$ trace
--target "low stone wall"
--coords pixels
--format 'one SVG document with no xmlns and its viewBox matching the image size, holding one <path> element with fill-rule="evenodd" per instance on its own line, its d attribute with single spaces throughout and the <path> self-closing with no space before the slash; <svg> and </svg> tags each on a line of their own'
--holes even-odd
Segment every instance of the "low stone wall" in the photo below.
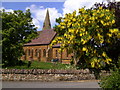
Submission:
<svg viewBox="0 0 120 90">
<path fill-rule="evenodd" d="M 23 69 L 1 69 L 2 75 L 2 80 L 5 81 L 67 81 L 82 80 L 95 80 L 95 77 L 93 72 L 91 72 L 87 69 L 83 70 L 84 69 L 78 70 L 57 70 L 51 69 L 47 70 L 37 69 L 29 69 L 31 70 Z M 103 72 L 99 75 L 109 75 L 110 73 L 105 71 L 101 71 Z"/>
</svg>

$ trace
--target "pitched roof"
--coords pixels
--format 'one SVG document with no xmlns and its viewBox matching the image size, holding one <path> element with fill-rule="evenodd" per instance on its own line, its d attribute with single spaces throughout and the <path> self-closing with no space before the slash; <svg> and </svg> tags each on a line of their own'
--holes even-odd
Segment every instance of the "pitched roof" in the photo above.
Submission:
<svg viewBox="0 0 120 90">
<path fill-rule="evenodd" d="M 59 48 L 61 46 L 60 42 L 59 44 L 54 45 L 51 47 L 55 48 Z"/>
<path fill-rule="evenodd" d="M 50 30 L 44 30 L 40 33 L 38 37 L 32 40 L 30 43 L 24 44 L 24 46 L 31 46 L 34 45 L 32 46 L 37 45 L 43 45 L 50 44 L 52 40 L 53 40 L 57 33 L 52 29 L 48 29 Z"/>
</svg>

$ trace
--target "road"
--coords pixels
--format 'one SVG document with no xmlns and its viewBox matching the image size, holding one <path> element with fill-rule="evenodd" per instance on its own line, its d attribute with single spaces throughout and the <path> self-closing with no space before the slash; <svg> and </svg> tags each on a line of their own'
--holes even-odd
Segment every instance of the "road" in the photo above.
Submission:
<svg viewBox="0 0 120 90">
<path fill-rule="evenodd" d="M 98 84 L 98 81 L 65 81 L 63 82 L 64 81 L 58 82 L 41 82 L 37 81 L 33 82 L 34 81 L 29 82 L 21 81 L 3 81 L 2 84 L 2 88 L 100 88 Z"/>
</svg>

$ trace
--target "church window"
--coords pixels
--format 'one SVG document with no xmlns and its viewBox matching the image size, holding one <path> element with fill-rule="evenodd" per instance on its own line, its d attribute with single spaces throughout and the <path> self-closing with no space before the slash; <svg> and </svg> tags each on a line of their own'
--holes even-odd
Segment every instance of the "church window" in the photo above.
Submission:
<svg viewBox="0 0 120 90">
<path fill-rule="evenodd" d="M 33 48 L 31 51 L 31 57 L 33 57 Z"/>
<path fill-rule="evenodd" d="M 43 53 L 43 57 L 46 57 L 46 50 L 44 48 Z"/>
<path fill-rule="evenodd" d="M 41 50 L 39 50 L 38 53 L 38 57 L 41 57 Z"/>
<path fill-rule="evenodd" d="M 58 57 L 58 51 L 56 49 L 56 57 Z"/>
<path fill-rule="evenodd" d="M 28 49 L 28 56 L 30 56 L 30 49 Z"/>
<path fill-rule="evenodd" d="M 35 53 L 36 58 L 38 55 L 38 50 L 36 48 Z"/>
</svg>

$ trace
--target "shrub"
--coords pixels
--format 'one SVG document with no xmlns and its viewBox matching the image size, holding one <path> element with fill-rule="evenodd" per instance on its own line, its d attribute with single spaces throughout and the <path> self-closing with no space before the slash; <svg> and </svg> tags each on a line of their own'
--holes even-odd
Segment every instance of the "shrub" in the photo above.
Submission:
<svg viewBox="0 0 120 90">
<path fill-rule="evenodd" d="M 111 75 L 107 76 L 102 78 L 99 84 L 101 88 L 102 87 L 103 89 L 112 88 L 113 90 L 117 90 L 120 89 L 120 68 L 115 68 L 114 71 L 111 71 Z"/>
</svg>

